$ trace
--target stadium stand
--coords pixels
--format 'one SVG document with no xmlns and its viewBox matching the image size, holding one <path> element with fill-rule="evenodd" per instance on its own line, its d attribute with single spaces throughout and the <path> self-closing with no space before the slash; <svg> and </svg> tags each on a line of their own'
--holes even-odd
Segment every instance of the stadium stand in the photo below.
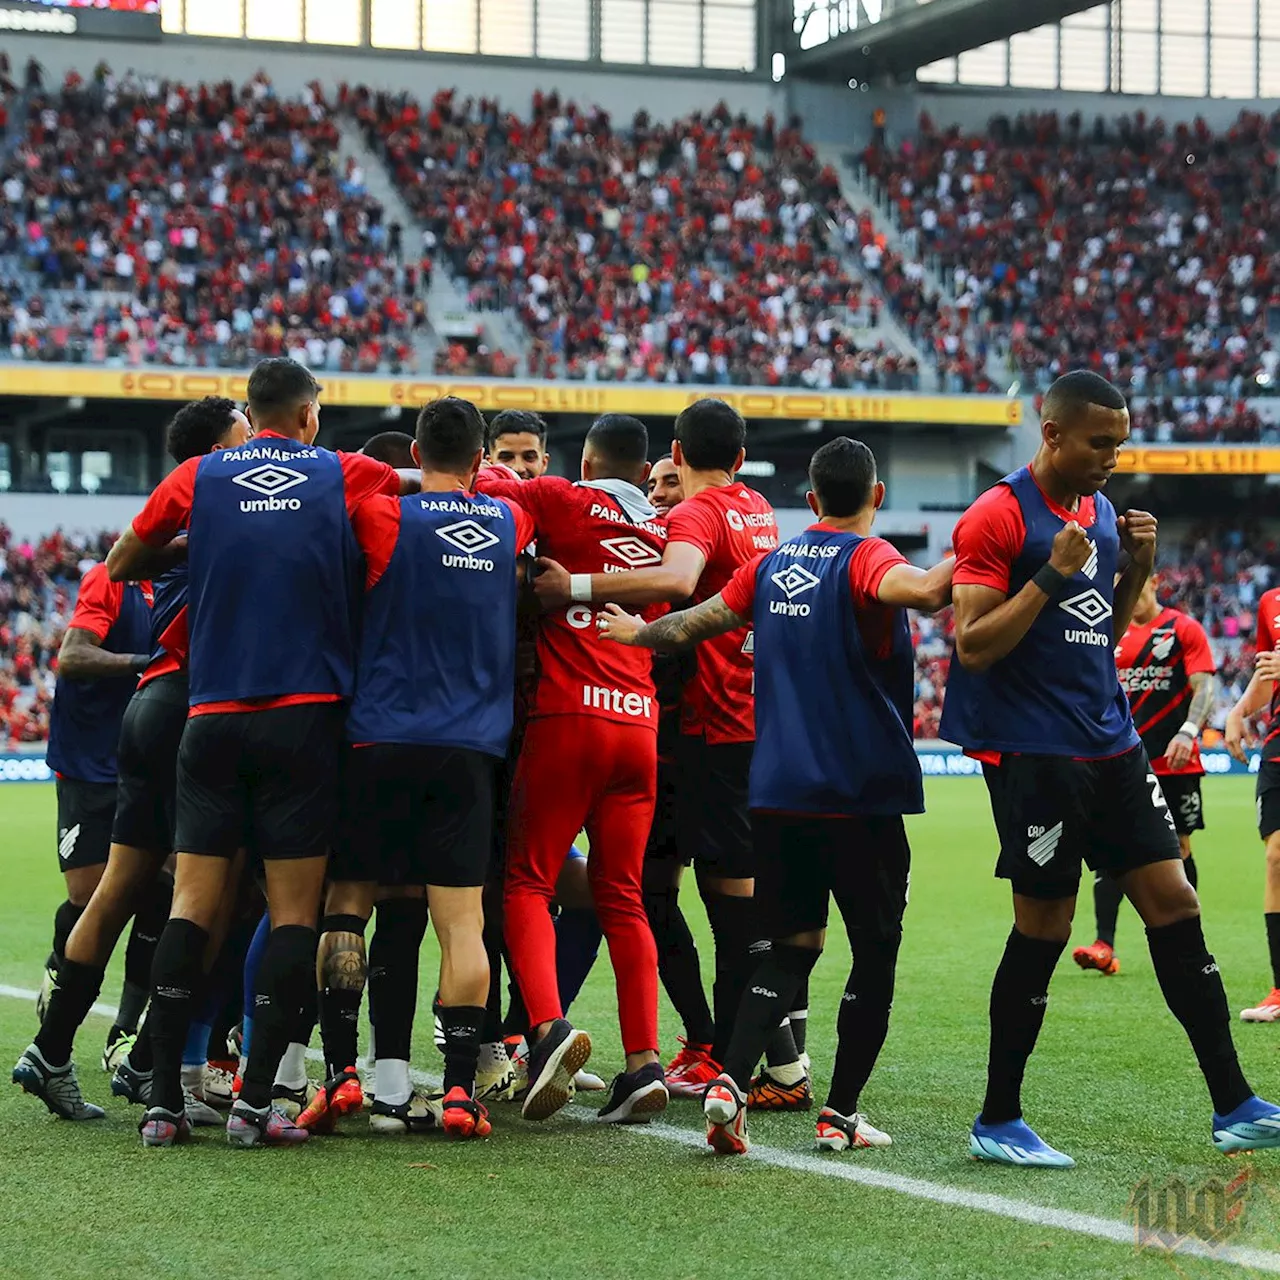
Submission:
<svg viewBox="0 0 1280 1280">
<path fill-rule="evenodd" d="M 1213 391 L 1236 399 L 1273 386 L 1280 355 L 1268 335 L 1268 321 L 1280 299 L 1275 268 L 1276 141 L 1280 138 L 1280 116 L 1243 112 L 1229 130 L 1215 135 L 1203 121 L 1171 125 L 1140 112 L 1111 125 L 1052 112 L 995 118 L 982 136 L 937 126 L 923 114 L 916 134 L 895 148 L 871 144 L 862 155 L 864 167 L 889 198 L 900 225 L 953 282 L 955 324 L 1006 353 L 1010 368 L 1041 390 L 1069 367 L 1094 367 L 1133 394 L 1195 395 Z M 891 304 L 919 328 L 920 291 L 907 284 L 886 287 Z"/>
<path fill-rule="evenodd" d="M 297 98 L 280 99 L 264 73 L 239 88 L 228 82 L 195 88 L 130 73 L 118 80 L 103 63 L 87 81 L 72 72 L 57 93 L 27 95 L 25 122 L 0 168 L 5 205 L 0 230 L 0 341 L 13 359 L 237 367 L 263 355 L 290 354 L 319 370 L 396 371 L 413 367 L 412 335 L 426 320 L 421 288 L 429 264 L 404 260 L 401 226 L 384 223 L 381 205 L 367 194 L 357 165 L 339 162 L 332 109 L 317 83 Z"/>
<path fill-rule="evenodd" d="M 777 386 L 914 388 L 918 379 L 913 360 L 883 346 L 860 350 L 851 330 L 872 325 L 879 301 L 845 270 L 823 214 L 821 193 L 835 175 L 824 174 L 795 122 L 779 125 L 771 115 L 755 124 L 724 106 L 665 125 L 640 111 L 627 129 L 616 129 L 605 112 L 538 93 L 525 120 L 490 99 L 462 100 L 445 88 L 424 107 L 411 97 L 356 88 L 344 98 L 453 271 L 466 282 L 472 307 L 516 307 L 534 340 L 529 372 L 546 377 Z"/>
</svg>

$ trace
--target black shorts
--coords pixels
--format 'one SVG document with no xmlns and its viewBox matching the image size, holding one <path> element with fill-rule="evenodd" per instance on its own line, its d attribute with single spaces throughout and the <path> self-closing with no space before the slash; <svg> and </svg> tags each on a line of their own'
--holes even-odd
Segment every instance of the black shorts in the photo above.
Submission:
<svg viewBox="0 0 1280 1280">
<path fill-rule="evenodd" d="M 293 859 L 325 855 L 336 828 L 340 754 L 346 709 L 339 702 L 304 704 L 243 713 L 212 713 L 190 717 L 183 732 L 178 757 L 175 849 L 180 852 L 229 857 L 243 846 L 254 860 Z"/>
<path fill-rule="evenodd" d="M 908 897 L 910 854 L 904 823 L 901 816 L 813 817 L 756 811 L 751 814 L 756 863 L 755 897 L 762 933 L 775 941 L 827 926 L 829 900 L 833 896 L 853 941 L 857 934 L 876 941 L 897 938 Z"/>
<path fill-rule="evenodd" d="M 108 861 L 116 799 L 116 784 L 89 782 L 61 776 L 56 779 L 58 854 L 59 870 L 65 872 L 104 864 Z"/>
<path fill-rule="evenodd" d="M 677 769 L 673 762 L 665 762 L 660 759 L 657 770 L 657 784 L 654 816 L 645 853 L 646 861 L 681 861 L 677 830 Z"/>
<path fill-rule="evenodd" d="M 1256 786 L 1257 818 L 1260 836 L 1265 841 L 1280 828 L 1280 759 L 1264 759 L 1260 763 Z"/>
<path fill-rule="evenodd" d="M 1118 877 L 1152 862 L 1181 858 L 1173 817 L 1144 750 L 1140 745 L 1118 757 L 1096 761 L 1077 761 L 1065 756 L 1009 755 L 998 766 L 986 765 L 984 771 L 1001 846 L 995 875 L 1011 881 L 1014 893 L 1049 901 L 1076 895 L 1083 862 L 1095 871 Z"/>
<path fill-rule="evenodd" d="M 188 681 L 185 673 L 177 672 L 151 680 L 134 694 L 124 715 L 118 754 L 119 778 L 112 838 L 115 843 L 165 856 L 173 849 L 176 800 L 178 753 L 188 714 Z"/>
<path fill-rule="evenodd" d="M 1172 815 L 1176 832 L 1181 836 L 1187 836 L 1205 828 L 1201 787 L 1201 774 L 1170 774 L 1157 776 L 1163 793 Z"/>
<path fill-rule="evenodd" d="M 677 845 L 678 855 L 701 874 L 730 879 L 750 878 L 755 874 L 748 797 L 748 782 L 754 743 L 707 744 L 703 738 L 687 735 L 680 738 L 676 751 L 677 785 L 676 791 Z"/>
<path fill-rule="evenodd" d="M 339 837 L 329 871 L 331 881 L 374 882 L 383 885 L 431 885 L 449 887 L 479 887 L 485 883 L 490 868 L 494 811 L 494 780 L 500 761 L 476 750 L 435 746 L 377 744 L 347 750 L 343 760 L 342 817 Z"/>
</svg>

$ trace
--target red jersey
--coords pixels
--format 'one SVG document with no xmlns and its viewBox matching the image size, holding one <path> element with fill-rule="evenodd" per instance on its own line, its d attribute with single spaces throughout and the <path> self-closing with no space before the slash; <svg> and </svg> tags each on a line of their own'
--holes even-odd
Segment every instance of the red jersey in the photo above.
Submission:
<svg viewBox="0 0 1280 1280">
<path fill-rule="evenodd" d="M 1115 648 L 1120 684 L 1127 694 L 1136 727 L 1156 774 L 1204 774 L 1197 743 L 1187 765 L 1180 769 L 1171 769 L 1164 757 L 1170 742 L 1186 719 L 1193 695 L 1189 676 L 1199 673 L 1214 673 L 1216 667 L 1205 632 L 1198 622 L 1176 609 L 1164 608 L 1145 624 L 1131 623 Z"/>
<path fill-rule="evenodd" d="M 132 522 L 133 531 L 143 542 L 156 547 L 165 545 L 189 526 L 197 471 L 206 455 L 197 455 L 180 464 L 156 487 L 142 511 Z M 345 503 L 349 518 L 365 499 L 377 494 L 399 495 L 400 477 L 393 468 L 366 455 L 338 452 L 345 485 Z M 255 700 L 204 703 L 191 709 L 191 715 L 258 711 L 300 704 L 338 700 L 331 695 L 304 693 Z M 185 609 L 161 638 L 162 648 L 180 659 L 178 669 L 185 664 L 187 651 L 187 626 Z M 261 430 L 255 438 L 267 440 L 280 434 Z M 156 662 L 149 673 L 150 679 L 159 673 Z"/>
<path fill-rule="evenodd" d="M 1273 588 L 1263 594 L 1258 606 L 1257 617 L 1256 649 L 1259 653 L 1280 648 L 1280 588 Z M 1262 753 L 1264 759 L 1280 758 L 1280 682 L 1275 682 L 1269 707 L 1267 729 L 1264 739 Z"/>
<path fill-rule="evenodd" d="M 595 609 L 588 603 L 572 603 L 539 619 L 537 642 L 537 673 L 528 704 L 529 719 L 581 713 L 629 725 L 644 724 L 657 731 L 658 711 L 650 651 L 604 642 L 597 633 Z M 477 479 L 477 491 L 500 497 L 524 509 L 532 519 L 539 554 L 558 561 L 570 573 L 605 573 L 659 565 L 666 545 L 666 531 L 657 518 L 633 520 L 617 497 L 594 485 L 545 476 L 526 481 L 511 480 L 494 471 L 483 471 Z M 644 611 L 649 620 L 666 611 L 664 606 Z"/>
<path fill-rule="evenodd" d="M 87 631 L 101 644 L 119 617 L 126 584 L 111 581 L 105 564 L 94 564 L 81 581 L 75 607 L 67 628 Z M 148 607 L 153 605 L 153 590 L 151 581 L 142 581 L 137 584 Z"/>
<path fill-rule="evenodd" d="M 779 545 L 778 530 L 773 508 L 763 496 L 736 481 L 728 485 L 703 490 L 674 507 L 667 516 L 668 544 L 686 543 L 697 548 L 706 562 L 690 603 L 698 604 L 719 594 L 739 568 Z M 684 734 L 702 736 L 711 744 L 754 741 L 753 652 L 751 627 L 745 626 L 697 645 L 697 675 L 685 686 L 681 730 Z"/>
</svg>

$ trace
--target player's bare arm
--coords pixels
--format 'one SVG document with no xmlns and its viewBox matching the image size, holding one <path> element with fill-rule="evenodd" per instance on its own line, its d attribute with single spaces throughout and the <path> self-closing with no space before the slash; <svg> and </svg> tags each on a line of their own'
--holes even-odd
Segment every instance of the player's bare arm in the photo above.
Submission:
<svg viewBox="0 0 1280 1280">
<path fill-rule="evenodd" d="M 186 532 L 180 534 L 162 546 L 153 547 L 138 536 L 131 525 L 114 543 L 106 559 L 108 575 L 112 582 L 142 581 L 159 578 L 177 565 L 186 561 L 188 549 Z"/>
<path fill-rule="evenodd" d="M 1180 769 L 1186 766 L 1190 761 L 1195 742 L 1211 714 L 1218 691 L 1217 677 L 1211 672 L 1196 672 L 1187 677 L 1193 694 L 1184 724 L 1171 740 L 1164 756 L 1171 768 Z"/>
<path fill-rule="evenodd" d="M 1248 722 L 1265 708 L 1270 698 L 1274 683 L 1274 676 L 1263 675 L 1264 659 L 1272 659 L 1266 666 L 1274 666 L 1274 655 L 1262 654 L 1259 658 L 1257 668 L 1244 692 L 1228 714 L 1225 729 L 1225 742 L 1230 754 L 1243 764 L 1247 762 L 1245 751 L 1251 740 L 1247 732 Z"/>
<path fill-rule="evenodd" d="M 85 680 L 139 675 L 149 664 L 149 655 L 116 653 L 103 650 L 101 640 L 88 630 L 78 627 L 71 627 L 65 632 L 58 654 L 58 677 L 73 680 Z"/>
<path fill-rule="evenodd" d="M 606 601 L 635 606 L 683 601 L 693 594 L 706 563 L 704 554 L 690 543 L 675 542 L 668 545 L 664 553 L 662 564 L 652 568 L 631 570 L 620 573 L 571 574 L 556 561 L 540 558 L 538 562 L 539 572 L 534 585 L 539 599 L 545 609 L 561 607 L 571 603 Z"/>
<path fill-rule="evenodd" d="M 1028 632 L 1056 587 L 1083 568 L 1090 555 L 1093 545 L 1077 522 L 1071 521 L 1055 536 L 1050 557 L 1045 566 L 1012 597 L 996 588 L 974 584 L 964 584 L 953 587 L 957 658 L 968 671 L 983 671 L 1010 653 Z"/>
<path fill-rule="evenodd" d="M 920 612 L 934 613 L 952 603 L 952 580 L 955 564 L 954 557 L 949 556 L 926 571 L 910 564 L 894 565 L 882 577 L 876 596 L 882 604 L 913 609 Z"/>
<path fill-rule="evenodd" d="M 1116 519 L 1122 549 L 1130 555 L 1130 562 L 1116 585 L 1113 603 L 1115 636 L 1121 636 L 1130 624 L 1133 612 L 1143 588 L 1154 567 L 1157 541 L 1157 519 L 1149 513 L 1130 509 Z"/>
<path fill-rule="evenodd" d="M 648 648 L 665 652 L 674 652 L 689 648 L 704 640 L 745 626 L 749 623 L 726 606 L 720 594 L 690 609 L 668 614 L 647 625 L 642 618 L 628 613 L 617 605 L 608 604 L 596 619 L 600 636 L 624 645 Z"/>
</svg>

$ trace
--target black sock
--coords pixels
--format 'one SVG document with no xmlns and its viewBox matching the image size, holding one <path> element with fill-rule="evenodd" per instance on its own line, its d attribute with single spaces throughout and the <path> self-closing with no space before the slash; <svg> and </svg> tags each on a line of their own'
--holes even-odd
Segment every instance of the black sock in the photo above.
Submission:
<svg viewBox="0 0 1280 1280">
<path fill-rule="evenodd" d="M 507 988 L 508 1000 L 507 1013 L 502 1022 L 503 1036 L 527 1036 L 529 1031 L 529 1020 L 526 1006 L 518 985 L 511 976 L 513 971 L 507 958 L 508 983 Z M 562 1008 L 567 1010 L 567 1004 L 562 1001 Z M 503 957 L 508 958 L 504 947 Z"/>
<path fill-rule="evenodd" d="M 152 969 L 156 945 L 169 917 L 172 901 L 173 880 L 162 872 L 142 896 L 132 924 L 125 955 L 124 984 L 114 1030 L 134 1032 L 143 1013 L 150 990 Z"/>
<path fill-rule="evenodd" d="M 993 982 L 990 999 L 990 1040 L 987 1090 L 981 1117 L 984 1124 L 995 1124 L 1017 1119 L 1022 1113 L 1020 1092 L 1026 1064 L 1033 1050 L 1045 1015 L 1050 979 L 1066 942 L 1028 938 L 1013 928 Z"/>
<path fill-rule="evenodd" d="M 154 1060 L 150 1105 L 181 1114 L 184 1105 L 181 1078 L 183 1052 L 194 1005 L 203 985 L 203 961 L 208 939 L 207 931 L 186 919 L 170 919 L 163 930 L 155 951 L 150 1010 L 148 1017 L 150 1049 Z"/>
<path fill-rule="evenodd" d="M 887 1035 L 893 999 L 897 958 L 901 937 L 900 930 L 888 938 L 870 939 L 855 933 L 853 966 L 842 997 L 837 1023 L 838 1043 L 827 1105 L 843 1116 L 857 1112 L 861 1093 L 874 1067 Z"/>
<path fill-rule="evenodd" d="M 64 959 L 59 971 L 58 982 L 51 996 L 44 1020 L 35 1038 L 35 1044 L 50 1065 L 61 1066 L 70 1059 L 75 1035 L 99 995 L 104 977 L 104 970 Z"/>
<path fill-rule="evenodd" d="M 1198 889 L 1198 870 L 1195 862 L 1194 855 L 1189 855 L 1183 862 L 1184 870 L 1188 880 L 1192 887 Z"/>
<path fill-rule="evenodd" d="M 484 921 L 483 938 L 490 969 L 490 986 L 486 1003 L 485 1018 L 482 1033 L 482 1043 L 497 1043 L 503 1041 L 504 1029 L 502 1013 L 502 962 L 503 956 L 502 891 L 501 886 L 486 886 L 483 896 Z"/>
<path fill-rule="evenodd" d="M 789 1066 L 799 1063 L 799 1053 L 792 1035 L 788 1019 L 784 1013 L 783 1021 L 774 1031 L 767 1041 L 765 1048 L 765 1060 L 768 1067 Z M 756 958 L 756 968 L 760 965 L 773 944 L 764 939 L 753 946 L 752 953 Z"/>
<path fill-rule="evenodd" d="M 418 986 L 419 954 L 429 918 L 425 899 L 383 899 L 376 906 L 376 921 L 368 954 L 370 1014 L 376 1028 L 376 1054 L 382 1058 L 409 1060 Z"/>
<path fill-rule="evenodd" d="M 75 925 L 85 910 L 85 906 L 76 906 L 67 899 L 55 910 L 52 949 L 47 966 L 57 973 L 65 954 L 66 943 Z"/>
<path fill-rule="evenodd" d="M 562 908 L 556 920 L 556 954 L 559 997 L 562 1009 L 566 1014 L 579 993 L 596 961 L 603 935 L 594 907 L 581 908 Z M 527 1012 L 524 1016 L 527 1026 Z"/>
<path fill-rule="evenodd" d="M 485 1012 L 484 1008 L 467 1006 L 441 1006 L 439 1012 L 445 1040 L 443 1089 L 446 1094 L 455 1087 L 461 1087 L 471 1097 L 474 1093 L 481 1032 Z"/>
<path fill-rule="evenodd" d="M 744 1091 L 749 1087 L 752 1073 L 770 1039 L 777 1031 L 781 1020 L 793 1002 L 795 993 L 807 978 L 820 954 L 819 950 L 775 942 L 751 974 L 734 1022 L 733 1034 L 723 1063 L 724 1069 Z"/>
<path fill-rule="evenodd" d="M 797 1051 L 803 1055 L 806 1050 L 809 992 L 809 985 L 807 979 L 793 999 L 794 1008 L 788 1015 L 792 1035 Z"/>
<path fill-rule="evenodd" d="M 227 1045 L 233 1028 L 241 1021 L 243 1014 L 243 975 L 247 952 L 256 932 L 259 916 L 251 914 L 238 916 L 233 922 L 223 946 L 215 960 L 210 976 L 209 990 L 220 995 L 210 1024 L 209 1055 L 211 1060 L 227 1058 L 229 1053 Z"/>
<path fill-rule="evenodd" d="M 1264 916 L 1269 954 L 1273 979 L 1273 987 L 1280 988 L 1280 912 L 1268 912 Z"/>
<path fill-rule="evenodd" d="M 749 952 L 756 939 L 754 899 L 706 892 L 704 900 L 715 943 L 715 976 L 713 992 L 715 1034 L 713 1039 L 712 1058 L 722 1065 L 733 1031 L 733 1025 L 757 958 Z M 785 1008 L 780 1011 L 778 1021 L 785 1012 Z M 763 1041 L 758 1048 L 763 1051 Z"/>
<path fill-rule="evenodd" d="M 1213 956 L 1207 951 L 1199 915 L 1169 925 L 1147 929 L 1147 938 L 1155 972 L 1169 1008 L 1186 1031 L 1209 1090 L 1216 1113 L 1226 1115 L 1253 1094 L 1241 1071 L 1231 1035 L 1229 1010 L 1221 976 Z"/>
<path fill-rule="evenodd" d="M 152 1014 L 150 1006 L 138 1030 L 136 1039 L 126 1059 L 129 1066 L 134 1070 L 143 1074 L 151 1073 L 154 1065 L 152 1043 L 150 1031 Z"/>
<path fill-rule="evenodd" d="M 678 886 L 668 886 L 658 890 L 647 890 L 644 895 L 644 903 L 657 948 L 659 974 L 664 988 L 684 1027 L 686 1040 L 691 1044 L 710 1045 L 714 1039 L 714 1024 L 703 986 L 699 956 L 695 941 L 679 904 Z"/>
<path fill-rule="evenodd" d="M 299 925 L 274 927 L 268 940 L 259 972 L 254 1012 L 254 1028 L 240 1098 L 248 1106 L 259 1109 L 270 1105 L 274 1078 L 283 1052 L 298 1031 L 305 1006 L 314 1005 L 317 930 Z"/>
<path fill-rule="evenodd" d="M 1096 939 L 1114 948 L 1119 906 L 1124 896 L 1116 878 L 1100 873 L 1095 879 L 1094 888 L 1094 898 L 1096 918 Z"/>
<path fill-rule="evenodd" d="M 331 1078 L 355 1063 L 357 1057 L 359 1012 L 367 976 L 364 941 L 365 920 L 357 915 L 326 915 L 321 922 L 320 959 L 319 969 L 322 985 L 318 994 L 319 1019 L 328 1074 Z"/>
</svg>

